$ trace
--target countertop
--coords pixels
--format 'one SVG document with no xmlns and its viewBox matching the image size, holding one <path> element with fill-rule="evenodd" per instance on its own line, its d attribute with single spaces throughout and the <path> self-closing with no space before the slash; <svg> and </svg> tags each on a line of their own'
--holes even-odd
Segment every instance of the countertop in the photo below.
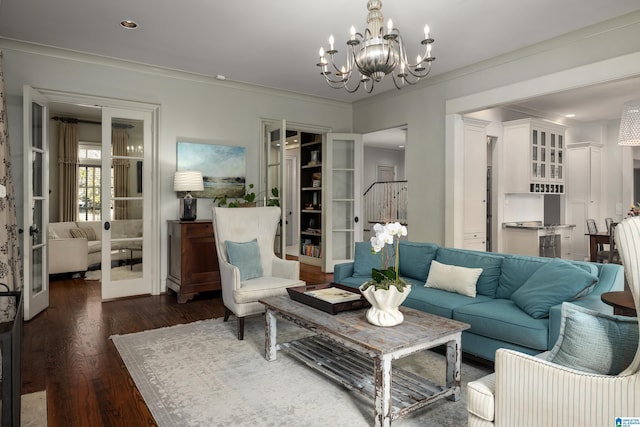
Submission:
<svg viewBox="0 0 640 427">
<path fill-rule="evenodd" d="M 547 228 L 540 221 L 523 221 L 521 222 L 509 222 L 503 223 L 503 228 L 510 228 L 532 230 L 539 230 Z M 572 228 L 576 226 L 575 224 L 554 224 L 553 226 L 557 228 Z"/>
</svg>

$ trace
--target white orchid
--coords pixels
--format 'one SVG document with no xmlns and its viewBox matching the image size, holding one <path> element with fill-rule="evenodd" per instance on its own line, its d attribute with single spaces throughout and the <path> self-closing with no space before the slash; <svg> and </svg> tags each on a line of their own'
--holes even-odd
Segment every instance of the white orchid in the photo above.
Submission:
<svg viewBox="0 0 640 427">
<path fill-rule="evenodd" d="M 395 286 L 401 291 L 407 284 L 399 278 L 399 244 L 400 236 L 407 236 L 407 228 L 398 222 L 383 224 L 376 223 L 372 228 L 376 235 L 370 238 L 372 253 L 378 253 L 382 251 L 382 270 L 372 270 L 373 281 L 368 283 L 365 288 L 372 285 L 382 289 L 388 289 L 389 285 Z M 388 250 L 384 250 L 386 245 L 390 245 L 394 244 L 396 240 L 394 266 L 389 268 L 389 262 L 393 255 L 388 253 Z"/>
</svg>

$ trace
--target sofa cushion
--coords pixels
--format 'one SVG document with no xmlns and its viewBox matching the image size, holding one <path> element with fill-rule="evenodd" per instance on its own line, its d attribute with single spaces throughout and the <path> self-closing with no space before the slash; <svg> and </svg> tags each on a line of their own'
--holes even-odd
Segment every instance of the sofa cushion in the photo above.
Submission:
<svg viewBox="0 0 640 427">
<path fill-rule="evenodd" d="M 48 227 L 51 232 L 58 238 L 62 239 L 67 238 L 72 238 L 70 231 L 72 229 L 78 228 L 75 222 L 59 222 L 57 223 L 49 223 Z"/>
<path fill-rule="evenodd" d="M 88 241 L 93 241 L 97 240 L 96 234 L 93 228 L 89 227 L 79 227 L 77 228 L 68 230 L 73 238 L 84 238 Z"/>
<path fill-rule="evenodd" d="M 561 333 L 557 343 L 551 351 L 547 359 L 552 362 L 581 371 L 604 375 L 617 375 L 625 369 L 631 362 L 636 352 L 638 341 L 638 325 L 637 318 L 609 315 L 565 302 L 562 307 Z"/>
<path fill-rule="evenodd" d="M 447 318 L 452 318 L 454 310 L 467 305 L 479 302 L 491 301 L 490 297 L 478 295 L 474 298 L 455 293 L 433 288 L 427 288 L 421 285 L 413 286 L 403 305 L 405 306 L 416 309 Z M 409 280 L 410 283 L 415 284 L 414 280 Z"/>
<path fill-rule="evenodd" d="M 480 268 L 470 268 L 452 265 L 443 264 L 433 260 L 431 266 L 428 277 L 424 286 L 430 288 L 440 289 L 472 297 L 476 297 L 476 284 L 480 275 L 484 269 Z"/>
<path fill-rule="evenodd" d="M 471 268 L 482 268 L 483 272 L 478 279 L 476 286 L 477 294 L 494 297 L 501 272 L 501 268 L 503 257 L 482 252 L 458 249 L 445 248 L 439 247 L 436 254 L 436 261 L 445 264 L 461 266 Z"/>
<path fill-rule="evenodd" d="M 549 316 L 549 309 L 553 306 L 572 299 L 597 283 L 598 277 L 579 268 L 562 259 L 554 258 L 542 266 L 531 275 L 524 284 L 511 295 L 511 300 L 529 315 L 537 319 Z"/>
<path fill-rule="evenodd" d="M 496 291 L 495 297 L 500 298 L 509 299 L 514 292 L 527 281 L 532 274 L 552 259 L 547 258 L 519 255 L 505 254 L 501 269 L 501 273 L 498 287 Z M 599 276 L 598 268 L 594 263 L 578 261 L 569 261 L 570 264 L 596 276 Z"/>
<path fill-rule="evenodd" d="M 423 282 L 427 279 L 432 260 L 435 258 L 438 247 L 438 245 L 429 243 L 421 243 L 404 241 L 400 241 L 399 246 L 399 272 L 401 276 L 416 279 Z"/>
<path fill-rule="evenodd" d="M 453 319 L 468 323 L 472 326 L 468 332 L 542 351 L 548 350 L 548 319 L 534 319 L 517 307 L 513 301 L 505 299 L 495 299 L 487 301 L 479 302 L 462 306 L 455 309 L 453 313 Z"/>
<path fill-rule="evenodd" d="M 241 281 L 244 281 L 262 276 L 263 272 L 261 262 L 260 249 L 256 238 L 248 242 L 239 242 L 225 241 L 229 262 L 240 270 Z"/>
<path fill-rule="evenodd" d="M 378 269 L 384 268 L 383 264 L 382 251 L 388 251 L 388 252 L 392 259 L 389 260 L 390 263 L 393 263 L 395 252 L 394 245 L 386 245 L 380 253 L 372 253 L 372 247 L 370 242 L 355 242 L 354 267 L 353 277 L 371 277 L 372 270 L 373 268 Z"/>
<path fill-rule="evenodd" d="M 357 277 L 355 276 L 351 276 L 343 279 L 338 283 L 349 286 L 354 288 L 358 288 L 363 284 L 369 280 L 371 279 L 371 277 L 367 277 L 361 276 Z"/>
<path fill-rule="evenodd" d="M 101 252 L 102 242 L 103 241 L 97 240 L 93 241 L 89 241 L 88 244 L 88 252 L 89 254 L 99 252 Z"/>
</svg>

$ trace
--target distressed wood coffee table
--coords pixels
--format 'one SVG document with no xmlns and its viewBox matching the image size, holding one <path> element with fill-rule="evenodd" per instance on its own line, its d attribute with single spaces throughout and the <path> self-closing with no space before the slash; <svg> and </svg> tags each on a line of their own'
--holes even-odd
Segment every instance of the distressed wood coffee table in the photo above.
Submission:
<svg viewBox="0 0 640 427">
<path fill-rule="evenodd" d="M 369 324 L 365 317 L 366 309 L 344 312 L 333 315 L 292 300 L 287 295 L 260 299 L 266 307 L 265 328 L 265 358 L 270 361 L 275 360 L 277 350 L 285 351 L 292 356 L 347 387 L 373 399 L 375 412 L 375 426 L 391 426 L 391 421 L 445 397 L 456 402 L 460 398 L 461 331 L 470 328 L 468 324 L 403 307 L 404 323 L 393 327 L 383 328 Z M 444 386 L 435 384 L 413 373 L 397 368 L 392 369 L 392 361 L 442 344 L 446 344 L 446 382 Z M 317 333 L 312 336 L 286 343 L 277 344 L 277 316 Z"/>
</svg>

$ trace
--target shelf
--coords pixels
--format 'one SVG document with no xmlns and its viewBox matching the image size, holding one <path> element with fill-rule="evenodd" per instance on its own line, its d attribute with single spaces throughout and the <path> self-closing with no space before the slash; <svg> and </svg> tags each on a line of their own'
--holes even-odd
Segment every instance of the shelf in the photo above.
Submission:
<svg viewBox="0 0 640 427">
<path fill-rule="evenodd" d="M 301 143 L 301 147 L 309 147 L 317 145 L 321 145 L 322 143 L 322 141 L 310 141 L 312 142 Z"/>
<path fill-rule="evenodd" d="M 320 228 L 323 217 L 322 203 L 323 163 L 323 147 L 322 134 L 301 132 L 299 175 L 301 184 L 299 188 L 300 206 L 299 213 L 300 217 L 298 235 L 300 242 L 299 261 L 303 263 L 321 266 L 323 257 L 322 248 L 323 232 Z"/>
</svg>

